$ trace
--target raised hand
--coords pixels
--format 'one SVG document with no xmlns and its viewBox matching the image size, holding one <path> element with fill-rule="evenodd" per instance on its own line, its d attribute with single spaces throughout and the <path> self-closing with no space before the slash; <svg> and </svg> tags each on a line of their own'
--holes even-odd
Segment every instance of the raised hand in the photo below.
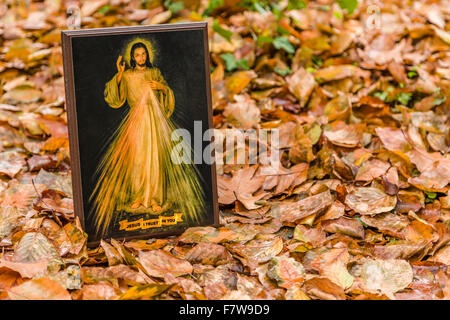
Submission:
<svg viewBox="0 0 450 320">
<path fill-rule="evenodd" d="M 117 69 L 118 71 L 117 84 L 119 84 L 121 80 L 123 73 L 125 69 L 125 61 L 123 61 L 122 57 L 120 54 L 116 62 Z"/>
<path fill-rule="evenodd" d="M 123 61 L 122 56 L 123 55 L 119 55 L 119 56 L 116 63 L 117 67 L 117 69 L 120 74 L 124 72 L 125 68 L 125 61 Z"/>
</svg>

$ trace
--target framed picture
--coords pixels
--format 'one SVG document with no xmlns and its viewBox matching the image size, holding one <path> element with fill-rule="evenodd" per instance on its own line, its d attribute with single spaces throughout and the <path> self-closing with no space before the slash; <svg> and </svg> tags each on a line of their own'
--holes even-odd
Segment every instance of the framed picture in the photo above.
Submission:
<svg viewBox="0 0 450 320">
<path fill-rule="evenodd" d="M 125 239 L 157 237 L 181 233 L 188 227 L 218 224 L 218 209 L 215 167 L 212 154 L 205 153 L 210 143 L 207 130 L 212 129 L 212 116 L 207 22 L 72 30 L 61 31 L 73 185 L 75 214 L 79 217 L 88 238 L 89 246 L 98 244 L 101 239 Z"/>
</svg>

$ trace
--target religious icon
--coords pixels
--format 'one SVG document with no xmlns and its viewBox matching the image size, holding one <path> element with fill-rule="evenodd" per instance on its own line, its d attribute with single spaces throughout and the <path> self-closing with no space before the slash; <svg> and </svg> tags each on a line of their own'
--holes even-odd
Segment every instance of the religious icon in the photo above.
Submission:
<svg viewBox="0 0 450 320">
<path fill-rule="evenodd" d="M 202 101 L 195 96 L 197 89 L 187 90 L 186 81 L 192 79 L 192 75 L 185 74 L 184 85 L 180 80 L 181 74 L 177 68 L 167 68 L 167 73 L 174 72 L 172 83 L 167 80 L 156 61 L 171 61 L 166 56 L 164 60 L 159 55 L 172 53 L 164 48 L 175 41 L 169 35 L 177 33 L 173 31 L 153 34 L 131 33 L 124 38 L 113 59 L 101 62 L 102 68 L 112 75 L 106 78 L 102 86 L 97 81 L 96 89 L 102 93 L 103 103 L 96 105 L 75 101 L 76 109 L 73 116 L 69 111 L 69 118 L 77 118 L 79 153 L 74 152 L 73 157 L 79 156 L 83 164 L 82 140 L 87 145 L 95 140 L 102 141 L 96 161 L 86 160 L 90 177 L 83 177 L 83 167 L 81 172 L 83 219 L 93 241 L 110 237 L 140 237 L 160 233 L 165 234 L 191 226 L 210 224 L 217 222 L 217 205 L 215 200 L 215 178 L 211 169 L 186 160 L 182 153 L 174 152 L 175 147 L 189 153 L 194 151 L 189 142 L 178 138 L 177 130 L 187 130 L 177 122 L 189 123 L 188 115 L 195 108 L 189 108 L 188 101 L 179 100 L 175 96 L 189 96 L 196 101 Z M 102 118 L 100 110 L 104 110 L 104 118 L 114 118 L 113 127 L 100 130 L 94 135 L 94 129 L 81 130 L 82 113 L 91 111 L 90 117 Z M 196 121 L 206 122 L 206 129 L 210 127 L 210 103 L 208 94 L 203 97 L 203 106 L 195 106 L 198 112 Z M 72 55 L 75 92 L 77 91 L 77 58 L 84 61 L 79 55 Z M 94 92 L 93 88 L 80 86 L 85 94 L 95 96 L 97 102 L 99 94 Z M 197 48 L 190 46 L 192 53 L 204 52 L 205 44 L 200 42 Z M 203 86 L 209 87 L 209 72 L 205 74 Z M 72 39 L 72 51 L 83 37 Z M 112 41 L 111 37 L 103 39 L 96 43 Z M 206 69 L 204 61 L 196 67 Z M 71 143 L 71 148 L 76 148 L 75 143 Z M 71 134 L 72 142 L 76 134 Z M 176 55 L 183 54 L 181 49 Z M 185 50 L 184 55 L 190 54 Z"/>
</svg>

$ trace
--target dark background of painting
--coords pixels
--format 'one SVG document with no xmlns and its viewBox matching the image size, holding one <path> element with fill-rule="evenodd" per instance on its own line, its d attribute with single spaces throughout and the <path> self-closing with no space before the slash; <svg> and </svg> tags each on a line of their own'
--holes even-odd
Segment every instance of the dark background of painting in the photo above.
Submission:
<svg viewBox="0 0 450 320">
<path fill-rule="evenodd" d="M 127 44 L 137 36 L 149 39 L 156 49 L 153 65 L 159 69 L 173 91 L 175 96 L 175 109 L 171 119 L 180 127 L 187 129 L 191 133 L 192 145 L 194 141 L 194 120 L 202 120 L 202 131 L 208 129 L 208 109 L 207 100 L 203 30 L 179 30 L 181 31 L 143 32 L 126 35 L 88 36 L 76 37 L 72 39 L 76 110 L 77 114 L 84 211 L 85 217 L 85 231 L 89 234 L 89 242 L 99 240 L 94 233 L 94 226 L 89 215 L 90 205 L 88 200 L 95 185 L 95 171 L 102 155 L 106 150 L 109 138 L 129 110 L 128 103 L 118 109 L 114 109 L 108 106 L 104 99 L 104 90 L 106 82 L 110 81 L 117 71 L 116 62 L 119 55 L 123 55 Z M 212 224 L 214 208 L 213 204 L 211 167 L 206 164 L 196 165 L 200 172 L 206 201 L 205 205 L 207 214 L 201 224 Z M 110 232 L 106 237 L 117 237 L 130 236 L 179 229 L 180 225 L 170 227 L 150 229 L 139 231 L 118 232 L 118 227 Z M 202 150 L 209 143 L 203 142 Z M 132 220 L 136 220 L 141 217 L 137 215 Z"/>
</svg>

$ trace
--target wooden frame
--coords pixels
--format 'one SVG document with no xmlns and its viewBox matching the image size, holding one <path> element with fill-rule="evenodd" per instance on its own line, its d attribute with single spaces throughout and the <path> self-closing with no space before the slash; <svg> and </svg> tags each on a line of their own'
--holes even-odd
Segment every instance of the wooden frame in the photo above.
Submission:
<svg viewBox="0 0 450 320">
<path fill-rule="evenodd" d="M 61 31 L 65 89 L 69 136 L 72 173 L 73 199 L 75 215 L 79 218 L 84 230 L 86 230 L 86 213 L 84 212 L 82 182 L 82 176 L 80 160 L 80 151 L 78 125 L 76 98 L 75 93 L 74 66 L 72 40 L 79 37 L 91 37 L 113 35 L 125 35 L 171 31 L 192 30 L 202 30 L 203 34 L 205 74 L 206 83 L 202 84 L 206 87 L 208 114 L 208 128 L 212 129 L 213 125 L 211 92 L 210 69 L 210 59 L 208 43 L 208 37 L 207 22 L 189 22 L 184 23 L 153 25 L 116 27 L 74 30 L 67 30 Z M 211 189 L 213 208 L 213 226 L 219 226 L 219 214 L 217 188 L 217 182 L 215 161 L 210 166 L 212 184 Z M 125 240 L 134 239 L 141 239 L 181 234 L 187 228 L 181 228 L 180 230 L 122 237 L 116 238 Z M 88 241 L 88 247 L 99 245 L 100 240 Z"/>
</svg>

